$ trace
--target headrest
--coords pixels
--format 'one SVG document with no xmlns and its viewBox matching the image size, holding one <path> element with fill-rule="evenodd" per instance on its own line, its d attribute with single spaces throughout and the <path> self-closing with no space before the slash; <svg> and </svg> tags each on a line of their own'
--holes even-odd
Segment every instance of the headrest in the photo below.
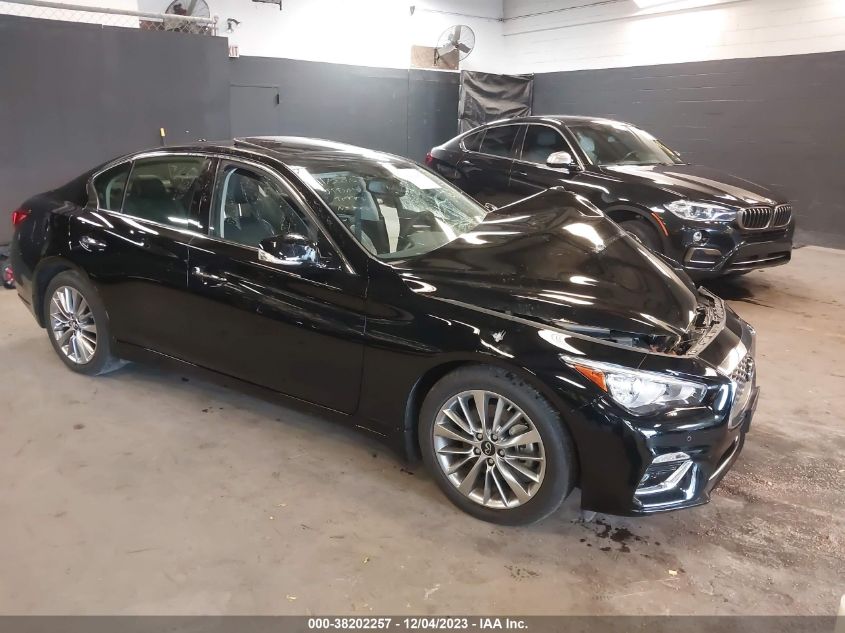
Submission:
<svg viewBox="0 0 845 633">
<path fill-rule="evenodd" d="M 156 175 L 139 175 L 134 180 L 132 186 L 132 195 L 150 199 L 157 199 L 166 198 L 168 194 L 166 188 L 161 180 Z"/>
<path fill-rule="evenodd" d="M 258 192 L 255 182 L 252 178 L 236 173 L 230 176 L 226 194 L 226 201 L 230 203 L 239 204 L 250 204 L 254 202 L 258 199 Z"/>
<path fill-rule="evenodd" d="M 548 130 L 543 130 L 538 133 L 536 140 L 537 145 L 544 147 L 551 147 L 557 144 L 558 137 L 557 133 L 553 130 L 547 129 Z"/>
</svg>

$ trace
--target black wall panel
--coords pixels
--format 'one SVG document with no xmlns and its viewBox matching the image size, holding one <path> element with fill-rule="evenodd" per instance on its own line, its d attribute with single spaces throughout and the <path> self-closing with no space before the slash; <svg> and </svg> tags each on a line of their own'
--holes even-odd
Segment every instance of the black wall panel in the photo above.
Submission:
<svg viewBox="0 0 845 633">
<path fill-rule="evenodd" d="M 800 240 L 816 244 L 845 247 L 845 178 L 841 177 L 845 140 L 843 129 L 843 106 L 845 102 L 845 52 L 765 58 L 726 60 L 642 67 L 535 74 L 534 114 L 585 114 L 619 119 L 640 125 L 658 136 L 690 162 L 717 167 L 753 181 L 775 187 L 795 202 Z"/>
<path fill-rule="evenodd" d="M 59 185 L 90 167 L 125 152 L 160 145 L 159 128 L 165 127 L 169 144 L 202 138 L 227 138 L 229 134 L 229 86 L 226 39 L 7 16 L 0 16 L 0 167 L 0 244 L 7 242 L 12 232 L 7 214 L 31 194 Z"/>
<path fill-rule="evenodd" d="M 456 132 L 458 77 L 456 73 L 363 67 L 275 58 L 243 57 L 231 61 L 232 103 L 232 134 L 279 134 L 309 136 L 344 142 L 393 153 L 420 160 L 431 147 L 451 138 Z M 268 110 L 268 101 L 265 96 L 268 90 L 278 90 L 278 103 L 275 114 Z M 272 130 L 264 121 L 274 121 Z"/>
</svg>

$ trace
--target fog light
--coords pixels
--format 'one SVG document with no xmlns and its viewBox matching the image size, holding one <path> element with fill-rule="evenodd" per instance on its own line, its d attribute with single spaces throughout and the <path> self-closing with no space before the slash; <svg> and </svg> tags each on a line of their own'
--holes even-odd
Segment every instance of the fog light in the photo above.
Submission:
<svg viewBox="0 0 845 633">
<path fill-rule="evenodd" d="M 702 241 L 704 238 L 703 232 L 699 231 L 695 231 L 692 236 L 693 241 L 697 243 Z"/>
</svg>

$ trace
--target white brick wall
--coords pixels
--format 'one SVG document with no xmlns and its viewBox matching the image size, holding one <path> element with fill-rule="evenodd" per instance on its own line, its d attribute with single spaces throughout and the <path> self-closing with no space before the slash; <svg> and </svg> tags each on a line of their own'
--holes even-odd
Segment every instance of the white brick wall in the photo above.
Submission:
<svg viewBox="0 0 845 633">
<path fill-rule="evenodd" d="M 845 0 L 683 0 L 663 3 L 641 10 L 633 0 L 598 3 L 594 0 L 504 0 L 502 72 L 536 72 L 633 66 L 707 60 L 785 55 L 845 50 Z M 519 17 L 527 14 L 540 14 L 529 17 Z"/>
</svg>

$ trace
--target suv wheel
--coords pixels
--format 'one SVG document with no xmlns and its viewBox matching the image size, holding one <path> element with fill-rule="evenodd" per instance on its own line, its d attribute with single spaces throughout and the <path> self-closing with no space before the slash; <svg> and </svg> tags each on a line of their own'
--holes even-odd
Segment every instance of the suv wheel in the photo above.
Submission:
<svg viewBox="0 0 845 633">
<path fill-rule="evenodd" d="M 627 220 L 619 222 L 619 226 L 631 235 L 638 241 L 649 249 L 658 253 L 662 253 L 663 251 L 659 235 L 655 229 L 644 220 Z"/>
<path fill-rule="evenodd" d="M 529 385 L 506 371 L 492 367 L 474 366 L 457 370 L 441 379 L 428 394 L 422 408 L 419 429 L 419 437 L 424 461 L 440 487 L 454 504 L 477 518 L 499 524 L 518 525 L 535 522 L 554 512 L 568 495 L 573 483 L 574 459 L 571 441 L 558 414 L 544 398 Z"/>
<path fill-rule="evenodd" d="M 54 276 L 45 292 L 44 319 L 50 340 L 57 354 L 70 369 L 83 374 L 96 375 L 115 370 L 124 364 L 112 355 L 106 310 L 92 285 L 75 271 L 66 271 Z"/>
</svg>

